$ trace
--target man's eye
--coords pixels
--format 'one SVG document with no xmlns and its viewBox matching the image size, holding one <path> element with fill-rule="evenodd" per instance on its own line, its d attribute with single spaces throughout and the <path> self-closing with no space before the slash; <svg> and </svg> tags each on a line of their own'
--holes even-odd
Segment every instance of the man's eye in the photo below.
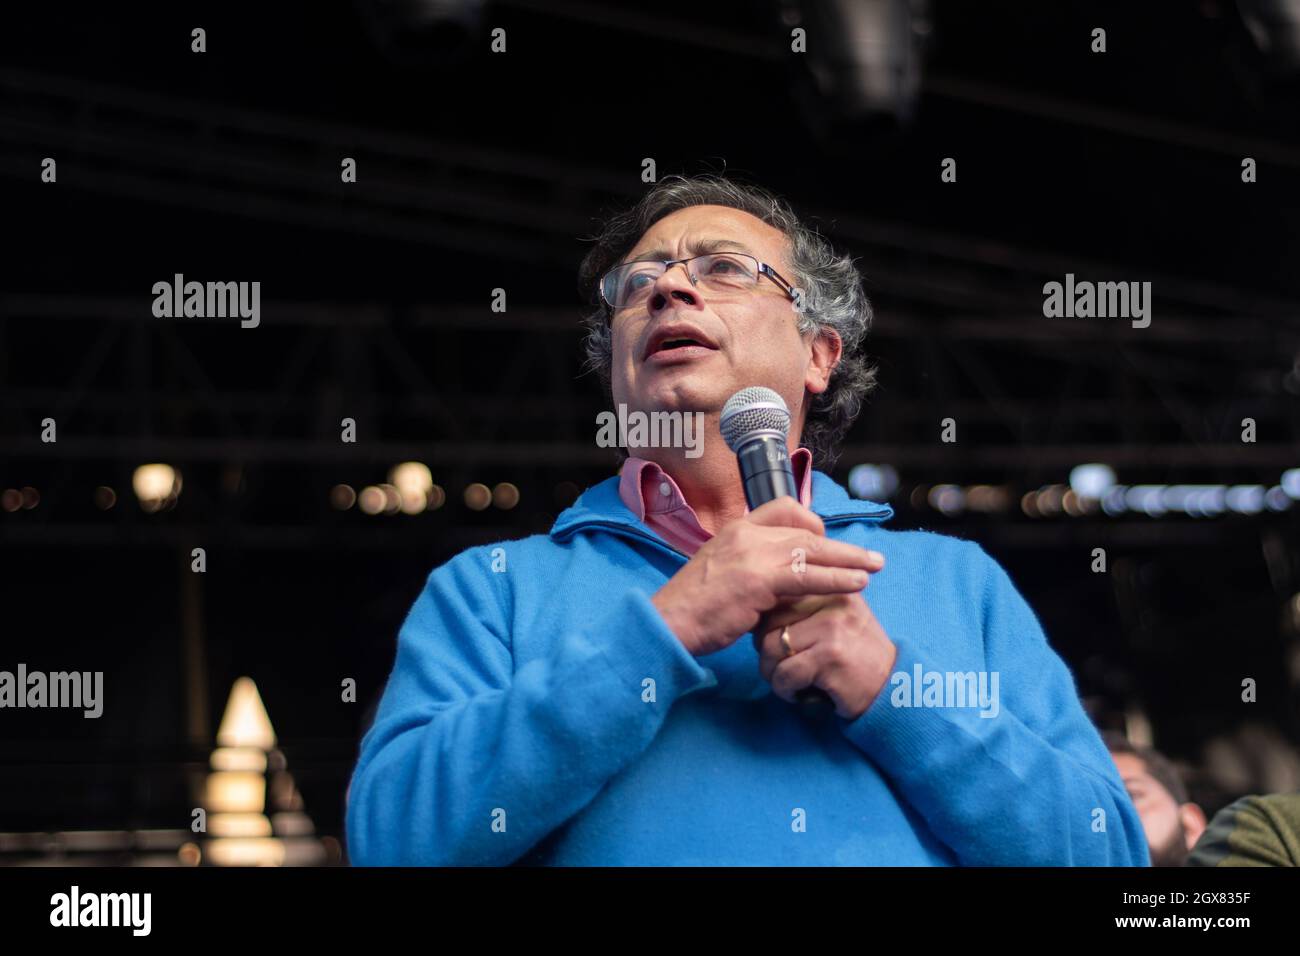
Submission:
<svg viewBox="0 0 1300 956">
<path fill-rule="evenodd" d="M 750 271 L 743 263 L 738 260 L 726 258 L 719 258 L 712 261 L 709 266 L 709 273 L 720 275 L 747 275 Z"/>
<path fill-rule="evenodd" d="M 624 285 L 625 289 L 628 293 L 633 293 L 640 290 L 653 283 L 655 277 L 649 272 L 642 271 L 629 275 Z"/>
</svg>

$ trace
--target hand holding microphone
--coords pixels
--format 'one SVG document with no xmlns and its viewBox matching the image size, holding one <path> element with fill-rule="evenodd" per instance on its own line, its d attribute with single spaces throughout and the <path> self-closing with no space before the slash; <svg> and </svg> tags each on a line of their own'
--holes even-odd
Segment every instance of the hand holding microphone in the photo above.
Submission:
<svg viewBox="0 0 1300 956">
<path fill-rule="evenodd" d="M 745 497 L 751 512 L 780 497 L 799 498 L 788 452 L 789 410 L 779 393 L 760 385 L 739 390 L 725 403 L 720 420 L 721 433 L 728 446 L 737 456 Z M 828 695 L 818 687 L 809 687 L 796 692 L 796 701 L 805 714 L 815 717 L 823 716 L 833 705 Z M 776 626 L 782 626 L 781 640 L 786 656 L 794 656 L 786 625 L 777 623 L 766 616 L 754 630 L 756 646 L 767 632 Z M 822 603 L 814 598 L 805 598 L 793 608 L 799 619 L 815 610 Z"/>
</svg>

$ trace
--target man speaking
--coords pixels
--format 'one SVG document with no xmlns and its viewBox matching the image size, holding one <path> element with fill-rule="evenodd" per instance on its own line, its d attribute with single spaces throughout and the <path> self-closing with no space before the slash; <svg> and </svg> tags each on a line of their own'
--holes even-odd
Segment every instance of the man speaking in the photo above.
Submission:
<svg viewBox="0 0 1300 956">
<path fill-rule="evenodd" d="M 359 865 L 1147 865 L 1143 828 L 1105 747 L 1080 706 L 1072 677 L 1003 569 L 975 543 L 926 532 L 887 531 L 888 505 L 853 499 L 824 472 L 875 380 L 862 350 L 871 312 L 855 267 L 768 192 L 713 175 L 660 181 L 634 208 L 609 220 L 580 273 L 591 302 L 586 350 L 616 408 L 703 415 L 703 440 L 690 456 L 681 447 L 633 447 L 619 474 L 586 490 L 545 535 L 469 549 L 433 571 L 400 632 L 395 665 L 352 778 L 346 815 L 350 856 Z M 749 510 L 735 454 L 722 439 L 720 419 L 729 397 L 751 386 L 772 389 L 789 409 L 789 466 L 798 491 Z"/>
</svg>

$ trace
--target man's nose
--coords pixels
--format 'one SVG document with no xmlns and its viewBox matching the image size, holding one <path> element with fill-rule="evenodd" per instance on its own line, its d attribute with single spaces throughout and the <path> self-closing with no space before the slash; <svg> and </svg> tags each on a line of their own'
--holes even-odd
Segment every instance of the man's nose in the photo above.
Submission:
<svg viewBox="0 0 1300 956">
<path fill-rule="evenodd" d="M 653 315 L 669 307 L 675 302 L 682 302 L 693 305 L 699 302 L 698 294 L 694 285 L 691 281 L 687 263 L 677 263 L 656 280 L 648 305 L 649 312 Z"/>
</svg>

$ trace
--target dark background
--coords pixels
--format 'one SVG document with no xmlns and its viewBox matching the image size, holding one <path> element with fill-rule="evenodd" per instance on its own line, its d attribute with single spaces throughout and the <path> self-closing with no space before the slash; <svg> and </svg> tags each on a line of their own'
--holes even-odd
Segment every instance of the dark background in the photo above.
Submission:
<svg viewBox="0 0 1300 956">
<path fill-rule="evenodd" d="M 858 260 L 878 313 L 870 345 L 883 383 L 850 434 L 834 477 L 863 462 L 893 464 L 900 476 L 895 523 L 977 539 L 1013 574 L 1102 725 L 1149 722 L 1157 746 L 1182 762 L 1208 811 L 1240 792 L 1299 784 L 1300 560 L 1297 509 L 1255 515 L 1028 517 L 1018 501 L 1083 462 L 1111 463 L 1123 483 L 1273 483 L 1300 463 L 1300 120 L 1294 31 L 1271 3 L 968 3 L 940 0 L 902 20 L 922 56 L 915 100 L 882 93 L 853 110 L 825 3 L 534 3 L 467 4 L 465 29 L 411 30 L 418 3 L 7 7 L 0 14 L 0 196 L 5 241 L 0 278 L 0 488 L 37 488 L 39 505 L 0 513 L 0 669 L 105 670 L 106 711 L 98 722 L 60 711 L 0 712 L 0 831 L 184 826 L 231 682 L 254 677 L 318 831 L 341 836 L 343 795 L 366 712 L 383 688 L 400 623 L 431 568 L 470 544 L 545 531 L 578 490 L 613 473 L 617 461 L 592 440 L 601 389 L 581 368 L 577 267 L 604 213 L 636 200 L 645 156 L 659 173 L 727 172 L 777 190 Z M 1119 319 L 1044 320 L 1041 285 L 1064 277 L 1153 282 L 1154 319 L 1146 330 Z M 262 282 L 261 328 L 226 321 L 153 319 L 151 286 L 182 272 L 189 280 Z M 331 486 L 380 483 L 395 462 L 426 461 L 448 504 L 422 515 L 371 516 L 330 507 Z M 924 499 L 933 483 L 997 484 L 1010 494 L 1005 513 L 940 515 Z M 143 514 L 129 490 L 134 467 L 168 461 L 185 477 L 175 509 Z M 460 498 L 469 482 L 516 484 L 519 506 L 474 512 Z M 789 52 L 791 23 L 809 28 L 808 56 Z M 338 421 L 356 418 L 360 442 L 340 444 Z M 209 570 L 193 580 L 188 553 L 205 547 Z M 339 183 L 341 157 L 357 158 L 358 183 Z M 58 184 L 39 182 L 42 157 L 58 159 Z M 939 421 L 957 418 L 959 442 L 939 443 Z M 1107 548 L 1109 573 L 1090 573 L 1092 548 Z M 958 182 L 940 183 L 939 161 L 957 158 Z M 490 54 L 488 31 L 506 29 L 507 53 Z M 1258 183 L 1241 183 L 1242 157 L 1258 159 Z M 44 417 L 58 420 L 58 444 L 38 440 Z M 192 27 L 206 28 L 208 53 L 190 53 Z M 1243 677 L 1259 681 L 1258 703 L 1240 702 Z M 114 487 L 117 506 L 100 511 L 93 490 Z M 1094 26 L 1107 28 L 1107 53 L 1089 52 Z M 340 680 L 357 680 L 358 703 L 340 702 Z M 1245 416 L 1258 421 L 1258 443 L 1239 442 Z M 186 643 L 202 649 L 199 672 L 186 671 Z M 507 289 L 508 312 L 489 311 L 495 287 Z"/>
</svg>

